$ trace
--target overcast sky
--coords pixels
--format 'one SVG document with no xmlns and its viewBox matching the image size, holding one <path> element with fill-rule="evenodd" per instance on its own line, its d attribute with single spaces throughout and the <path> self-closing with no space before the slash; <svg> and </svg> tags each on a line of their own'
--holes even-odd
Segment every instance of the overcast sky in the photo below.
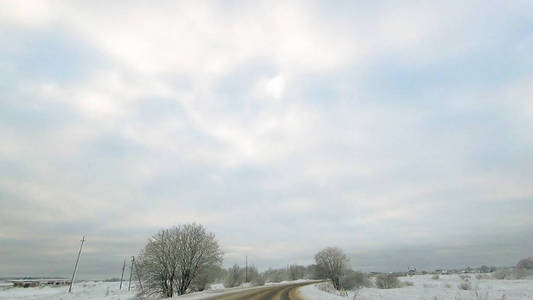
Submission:
<svg viewBox="0 0 533 300">
<path fill-rule="evenodd" d="M 143 2 L 123 1 L 1 1 L 0 5 L 0 276 L 70 276 L 81 236 L 88 236 L 79 271 L 80 278 L 119 277 L 123 258 L 136 255 L 151 235 L 162 228 L 197 221 L 215 233 L 225 252 L 225 265 L 244 264 L 244 256 L 261 269 L 313 262 L 313 254 L 327 246 L 339 246 L 347 252 L 353 267 L 365 271 L 407 270 L 410 265 L 428 269 L 491 265 L 512 265 L 533 253 L 533 1 L 523 1 L 193 1 Z"/>
</svg>

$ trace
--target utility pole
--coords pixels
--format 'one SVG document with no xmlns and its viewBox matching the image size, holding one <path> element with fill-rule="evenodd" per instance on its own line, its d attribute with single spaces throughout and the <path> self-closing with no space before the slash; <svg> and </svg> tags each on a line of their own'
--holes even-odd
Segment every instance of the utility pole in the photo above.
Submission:
<svg viewBox="0 0 533 300">
<path fill-rule="evenodd" d="M 133 271 L 134 256 L 132 256 L 132 260 L 130 269 L 130 273 L 129 282 L 128 291 L 131 290 L 131 282 Z"/>
<path fill-rule="evenodd" d="M 139 284 L 141 291 L 142 293 L 143 291 L 142 282 L 140 277 L 139 274 L 138 267 L 135 261 L 134 256 L 133 259 L 133 265 L 134 263 L 136 273 L 138 278 Z"/>
<path fill-rule="evenodd" d="M 81 242 L 80 248 L 78 254 L 73 273 L 69 289 L 69 291 L 67 292 L 71 293 L 73 283 L 75 279 L 75 277 L 77 270 L 80 257 L 83 245 L 85 241 L 85 237 L 83 235 Z"/>
<path fill-rule="evenodd" d="M 245 267 L 246 265 L 245 274 L 245 282 L 248 282 L 248 275 L 247 277 L 248 270 L 247 255 L 246 256 L 246 262 Z"/>
<path fill-rule="evenodd" d="M 125 269 L 126 262 L 125 258 L 124 261 L 122 271 L 120 285 L 120 291 L 122 287 L 123 278 Z"/>
</svg>

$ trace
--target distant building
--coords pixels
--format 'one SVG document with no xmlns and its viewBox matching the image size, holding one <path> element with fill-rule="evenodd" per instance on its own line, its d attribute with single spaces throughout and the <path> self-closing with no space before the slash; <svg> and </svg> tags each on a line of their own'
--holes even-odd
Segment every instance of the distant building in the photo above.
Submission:
<svg viewBox="0 0 533 300">
<path fill-rule="evenodd" d="M 412 276 L 416 274 L 416 267 L 412 266 L 409 266 L 408 271 L 408 275 Z"/>
<path fill-rule="evenodd" d="M 13 287 L 20 287 L 24 288 L 35 287 L 45 285 L 57 286 L 68 285 L 70 284 L 70 280 L 64 279 L 30 279 L 26 280 L 12 280 Z"/>
<path fill-rule="evenodd" d="M 15 280 L 10 282 L 14 283 L 13 284 L 13 287 L 21 287 L 25 288 L 32 287 L 36 287 L 40 285 L 40 282 L 35 280 Z"/>
</svg>

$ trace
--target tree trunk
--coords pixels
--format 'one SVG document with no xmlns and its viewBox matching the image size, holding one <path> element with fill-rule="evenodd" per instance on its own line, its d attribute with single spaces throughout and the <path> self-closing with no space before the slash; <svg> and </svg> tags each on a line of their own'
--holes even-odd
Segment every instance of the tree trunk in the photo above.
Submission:
<svg viewBox="0 0 533 300">
<path fill-rule="evenodd" d="M 334 277 L 332 280 L 332 282 L 334 286 L 334 287 L 336 290 L 340 290 L 341 286 L 340 288 L 340 279 L 338 277 Z"/>
</svg>

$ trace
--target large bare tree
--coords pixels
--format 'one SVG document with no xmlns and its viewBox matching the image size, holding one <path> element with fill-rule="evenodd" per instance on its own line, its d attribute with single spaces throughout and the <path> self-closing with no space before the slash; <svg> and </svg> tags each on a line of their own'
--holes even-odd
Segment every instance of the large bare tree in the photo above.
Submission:
<svg viewBox="0 0 533 300">
<path fill-rule="evenodd" d="M 316 264 L 319 269 L 321 274 L 332 281 L 332 283 L 337 290 L 341 289 L 341 284 L 340 280 L 346 267 L 347 269 L 348 259 L 342 250 L 338 248 L 328 247 L 321 251 L 316 254 L 315 257 Z"/>
<path fill-rule="evenodd" d="M 193 223 L 162 230 L 150 238 L 138 259 L 138 277 L 142 283 L 144 295 L 149 296 L 158 294 L 167 297 L 172 297 L 176 294 L 181 295 L 185 294 L 191 283 L 201 271 L 214 265 L 220 265 L 222 261 L 222 252 L 215 238 L 214 234 L 208 233 L 202 225 Z"/>
</svg>

